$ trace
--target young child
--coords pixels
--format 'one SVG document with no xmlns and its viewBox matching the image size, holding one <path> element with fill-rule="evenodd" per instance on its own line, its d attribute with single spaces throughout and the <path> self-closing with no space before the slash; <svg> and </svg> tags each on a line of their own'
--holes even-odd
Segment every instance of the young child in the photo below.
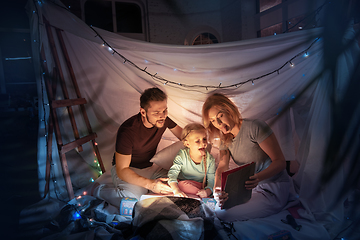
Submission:
<svg viewBox="0 0 360 240">
<path fill-rule="evenodd" d="M 168 175 L 169 179 L 168 182 L 173 191 L 174 196 L 187 197 L 190 195 L 196 195 L 201 198 L 205 198 L 211 196 L 214 185 L 215 170 L 215 159 L 206 149 L 208 144 L 207 139 L 207 132 L 203 125 L 196 123 L 187 124 L 182 131 L 181 138 L 186 148 L 180 150 L 174 160 L 172 166 L 169 170 Z"/>
</svg>

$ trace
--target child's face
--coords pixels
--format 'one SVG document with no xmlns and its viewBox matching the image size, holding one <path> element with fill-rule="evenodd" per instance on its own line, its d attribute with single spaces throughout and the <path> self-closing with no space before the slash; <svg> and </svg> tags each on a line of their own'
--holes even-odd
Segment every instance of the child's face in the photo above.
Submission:
<svg viewBox="0 0 360 240">
<path fill-rule="evenodd" d="M 191 132 L 187 138 L 185 145 L 186 146 L 190 149 L 190 153 L 194 156 L 203 156 L 206 154 L 207 140 L 207 136 L 205 131 L 201 130 L 196 130 L 198 131 L 191 131 Z"/>
</svg>

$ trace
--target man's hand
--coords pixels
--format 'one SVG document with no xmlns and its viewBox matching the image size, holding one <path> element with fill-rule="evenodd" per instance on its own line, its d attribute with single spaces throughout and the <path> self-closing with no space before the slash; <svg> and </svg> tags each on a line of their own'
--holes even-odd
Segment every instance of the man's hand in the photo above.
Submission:
<svg viewBox="0 0 360 240">
<path fill-rule="evenodd" d="M 183 197 L 188 197 L 185 193 L 180 190 L 175 190 L 174 192 L 173 190 L 174 196 Z"/>
<path fill-rule="evenodd" d="M 150 190 L 155 193 L 165 194 L 169 194 L 173 192 L 170 186 L 163 182 L 167 182 L 168 180 L 168 178 L 158 178 L 157 180 L 156 178 L 152 184 L 151 188 L 148 190 Z"/>
</svg>

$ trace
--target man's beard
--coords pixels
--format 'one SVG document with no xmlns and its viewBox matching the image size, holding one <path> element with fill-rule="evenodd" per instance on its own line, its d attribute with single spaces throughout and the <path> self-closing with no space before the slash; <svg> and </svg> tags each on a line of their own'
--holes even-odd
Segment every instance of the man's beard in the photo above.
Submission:
<svg viewBox="0 0 360 240">
<path fill-rule="evenodd" d="M 154 127 L 160 128 L 164 126 L 159 127 L 156 125 L 157 121 L 154 122 L 156 123 L 152 123 L 149 119 L 147 113 L 146 114 L 146 120 Z M 162 120 L 165 121 L 165 120 L 166 119 Z"/>
</svg>

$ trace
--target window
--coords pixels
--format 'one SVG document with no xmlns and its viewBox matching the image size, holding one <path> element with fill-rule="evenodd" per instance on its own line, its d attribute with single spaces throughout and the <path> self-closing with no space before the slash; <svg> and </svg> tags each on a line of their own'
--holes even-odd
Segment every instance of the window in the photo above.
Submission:
<svg viewBox="0 0 360 240">
<path fill-rule="evenodd" d="M 281 33 L 282 33 L 282 23 L 278 23 L 280 24 L 276 24 L 261 30 L 258 33 L 258 37 L 264 37 L 274 35 Z"/>
<path fill-rule="evenodd" d="M 211 44 L 218 43 L 218 41 L 216 37 L 213 34 L 209 33 L 201 33 L 203 34 L 199 34 L 194 40 L 192 44 L 192 45 L 196 45 Z"/>
<path fill-rule="evenodd" d="M 304 29 L 308 29 L 314 27 L 312 26 L 316 25 L 316 21 L 314 17 L 307 17 L 307 19 L 305 15 L 302 15 L 288 20 L 287 22 L 287 26 L 288 32 L 292 32 Z"/>
<path fill-rule="evenodd" d="M 133 3 L 121 2 L 115 2 L 115 10 L 116 20 L 113 17 L 112 1 L 87 0 L 84 7 L 85 15 L 85 22 L 90 25 L 109 31 L 113 32 L 128 33 L 143 33 L 142 24 L 142 17 L 141 10 L 139 5 Z M 114 21 L 116 21 L 116 25 L 116 29 L 114 29 Z"/>
<path fill-rule="evenodd" d="M 113 24 L 112 11 L 111 2 L 109 1 L 105 1 L 88 0 L 85 4 L 84 11 L 85 9 L 85 20 L 86 24 L 94 26 L 108 31 L 112 31 L 113 33 Z"/>
<path fill-rule="evenodd" d="M 128 33 L 142 33 L 142 25 L 141 10 L 139 6 L 137 4 L 129 3 L 116 2 L 115 7 L 116 5 L 116 12 L 117 32 Z"/>
<path fill-rule="evenodd" d="M 280 4 L 281 2 L 282 4 L 282 0 L 258 0 L 258 12 L 262 12 L 267 10 L 275 6 Z"/>
</svg>

